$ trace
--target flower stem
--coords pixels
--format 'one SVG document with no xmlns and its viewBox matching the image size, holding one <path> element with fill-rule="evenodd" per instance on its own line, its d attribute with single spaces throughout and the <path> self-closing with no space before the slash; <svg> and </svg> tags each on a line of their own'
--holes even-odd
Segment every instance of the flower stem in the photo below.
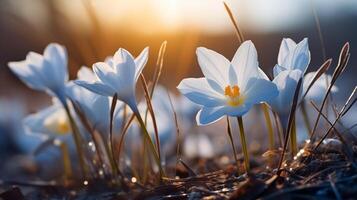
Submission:
<svg viewBox="0 0 357 200">
<path fill-rule="evenodd" d="M 63 163 L 64 173 L 64 180 L 65 184 L 66 184 L 68 180 L 72 177 L 72 173 L 71 162 L 70 158 L 67 144 L 61 141 L 57 142 L 59 143 L 55 143 L 59 148 L 62 154 Z"/>
<path fill-rule="evenodd" d="M 242 117 L 240 116 L 241 117 L 237 117 L 237 119 L 240 131 L 240 136 L 242 147 L 243 152 L 244 156 L 244 161 L 246 173 L 247 171 L 248 173 L 250 168 L 249 163 L 249 156 L 247 147 L 247 143 L 246 142 L 244 129 Z"/>
<path fill-rule="evenodd" d="M 164 171 L 163 171 L 159 157 L 154 144 L 152 140 L 151 139 L 150 134 L 149 134 L 145 125 L 145 123 L 142 118 L 140 114 L 137 109 L 133 109 L 132 107 L 132 109 L 140 124 L 144 134 L 143 133 L 145 140 L 146 138 L 148 145 L 149 143 L 149 147 L 152 152 L 154 156 L 154 159 L 159 168 L 160 176 L 161 180 L 164 175 Z"/>
<path fill-rule="evenodd" d="M 291 152 L 293 158 L 296 155 L 297 151 L 297 141 L 296 128 L 296 124 L 295 119 L 293 119 L 291 132 L 291 136 L 290 140 L 291 142 Z"/>
<path fill-rule="evenodd" d="M 274 135 L 273 131 L 272 122 L 270 117 L 268 105 L 266 103 L 262 103 L 264 104 L 261 104 L 261 106 L 263 110 L 265 118 L 268 131 L 269 141 L 269 149 L 272 150 L 274 149 Z"/>
<path fill-rule="evenodd" d="M 237 175 L 239 175 L 240 174 L 239 169 L 239 165 L 240 167 L 239 162 L 237 156 L 237 152 L 234 144 L 231 128 L 229 118 L 228 116 L 226 117 L 227 121 L 227 131 L 231 144 L 233 151 L 234 158 L 237 166 L 236 165 L 237 169 Z"/>
<path fill-rule="evenodd" d="M 70 112 L 68 105 L 65 102 L 63 105 L 65 109 L 69 119 L 73 133 L 72 134 L 76 147 L 77 152 L 79 159 L 79 163 L 82 173 L 83 177 L 82 178 L 86 179 L 87 177 L 88 168 L 87 167 L 85 164 L 84 153 L 81 144 L 81 138 L 78 127 L 77 126 Z"/>
<path fill-rule="evenodd" d="M 116 93 L 113 97 L 111 104 L 110 113 L 110 129 L 108 141 L 109 143 L 109 151 L 107 148 L 106 150 L 108 154 L 114 177 L 121 173 L 120 172 L 118 165 L 115 159 L 114 147 L 113 140 L 113 129 L 114 113 L 116 105 L 118 99 Z"/>
</svg>

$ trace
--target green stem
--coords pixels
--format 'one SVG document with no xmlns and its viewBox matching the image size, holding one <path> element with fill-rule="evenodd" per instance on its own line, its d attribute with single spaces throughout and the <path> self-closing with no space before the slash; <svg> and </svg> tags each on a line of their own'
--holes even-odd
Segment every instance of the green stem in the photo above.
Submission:
<svg viewBox="0 0 357 200">
<path fill-rule="evenodd" d="M 148 132 L 144 122 L 138 111 L 134 109 L 132 109 L 138 120 L 141 127 L 144 132 L 143 132 L 144 137 L 149 145 L 149 147 L 152 152 L 154 156 L 154 159 L 159 168 L 160 176 L 161 180 L 164 175 L 164 171 L 163 171 L 159 157 L 154 144 L 151 139 L 150 134 Z"/>
<path fill-rule="evenodd" d="M 67 144 L 61 141 L 56 145 L 58 145 L 62 153 L 63 163 L 64 173 L 65 177 L 65 183 L 72 177 L 72 173 L 71 162 L 70 158 Z"/>
<path fill-rule="evenodd" d="M 249 157 L 247 145 L 245 137 L 245 135 L 243 123 L 242 117 L 240 116 L 241 117 L 237 117 L 237 119 L 240 131 L 240 136 L 242 147 L 243 152 L 244 156 L 244 161 L 246 172 L 248 173 L 250 169 L 249 162 Z"/>
<path fill-rule="evenodd" d="M 274 149 L 274 135 L 273 131 L 272 122 L 270 117 L 268 105 L 266 103 L 262 103 L 264 104 L 261 104 L 261 106 L 263 110 L 265 118 L 268 131 L 269 141 L 269 149 L 272 150 Z"/>
<path fill-rule="evenodd" d="M 73 136 L 76 147 L 77 153 L 79 158 L 79 162 L 83 177 L 85 180 L 87 177 L 87 172 L 88 170 L 86 164 L 85 166 L 85 162 L 83 150 L 81 146 L 81 138 L 78 127 L 77 126 L 70 112 L 69 108 L 67 104 L 63 104 L 69 119 L 71 125 L 72 131 L 72 136 Z"/>
<path fill-rule="evenodd" d="M 112 169 L 114 177 L 121 173 L 120 172 L 118 165 L 115 159 L 114 147 L 113 140 L 113 129 L 114 113 L 117 101 L 117 95 L 116 93 L 113 97 L 111 105 L 110 114 L 110 129 L 108 141 L 109 143 L 109 149 L 106 149 L 107 153 L 108 153 L 110 162 Z"/>
<path fill-rule="evenodd" d="M 290 137 L 291 145 L 291 150 L 292 158 L 296 155 L 297 151 L 297 141 L 296 128 L 296 124 L 295 119 L 293 119 L 291 133 L 291 139 Z"/>
<path fill-rule="evenodd" d="M 230 123 L 228 115 L 226 118 L 227 120 L 227 131 L 231 144 L 233 151 L 234 158 L 236 162 L 237 168 L 237 175 L 239 175 L 240 174 L 239 169 L 239 161 L 237 157 L 237 152 L 234 144 L 231 128 Z"/>
</svg>

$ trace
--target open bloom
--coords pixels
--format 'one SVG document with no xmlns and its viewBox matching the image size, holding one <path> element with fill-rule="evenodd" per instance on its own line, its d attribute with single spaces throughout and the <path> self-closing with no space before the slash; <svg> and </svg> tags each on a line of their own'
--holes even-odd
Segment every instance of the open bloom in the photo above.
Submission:
<svg viewBox="0 0 357 200">
<path fill-rule="evenodd" d="M 103 96 L 93 92 L 83 87 L 77 85 L 70 81 L 67 85 L 67 94 L 72 101 L 78 106 L 90 123 L 94 129 L 98 130 L 103 136 L 109 133 L 110 121 L 110 115 L 111 103 L 112 97 Z M 88 81 L 95 81 L 96 79 L 95 75 L 88 67 L 82 67 L 77 73 L 77 80 Z M 121 111 L 124 106 L 122 102 L 118 101 L 114 114 L 114 124 L 113 128 L 114 132 L 118 132 L 118 130 L 121 125 L 122 119 L 121 121 L 122 114 L 120 115 Z"/>
<path fill-rule="evenodd" d="M 148 59 L 148 52 L 149 50 L 147 46 L 136 59 L 127 51 L 121 48 L 114 54 L 113 58 L 105 62 L 98 62 L 93 65 L 93 70 L 96 76 L 96 80 L 92 81 L 84 80 L 76 80 L 75 83 L 86 88 L 91 91 L 100 95 L 113 97 L 116 93 L 119 100 L 121 100 L 129 105 L 133 109 L 137 111 L 135 90 L 136 86 L 136 82 L 138 79 Z"/>
<path fill-rule="evenodd" d="M 51 43 L 45 49 L 43 55 L 33 52 L 28 53 L 25 60 L 17 62 L 9 62 L 9 68 L 29 87 L 36 90 L 45 91 L 52 96 L 57 96 L 63 103 L 65 100 L 65 84 L 68 79 L 67 62 L 67 53 L 65 48 L 59 44 Z"/>
<path fill-rule="evenodd" d="M 280 48 L 278 58 L 278 64 L 274 68 L 274 77 L 273 81 L 276 85 L 279 91 L 279 95 L 274 99 L 270 103 L 274 111 L 280 114 L 285 116 L 289 113 L 293 99 L 296 87 L 299 80 L 304 74 L 309 64 L 310 60 L 310 54 L 308 46 L 307 38 L 306 38 L 297 44 L 290 39 L 283 39 Z M 302 91 L 300 89 L 300 94 Z"/>
<path fill-rule="evenodd" d="M 181 93 L 193 102 L 202 106 L 196 117 L 197 123 L 201 125 L 211 124 L 226 115 L 231 116 L 243 116 L 254 105 L 264 101 L 268 101 L 274 98 L 278 95 L 278 91 L 276 87 L 258 66 L 257 53 L 254 44 L 250 41 L 245 41 L 239 48 L 235 54 L 231 62 L 221 55 L 211 50 L 201 47 L 197 49 L 198 62 L 205 77 L 201 78 L 189 78 L 182 80 L 178 87 Z"/>
<path fill-rule="evenodd" d="M 25 130 L 28 134 L 36 134 L 44 139 L 57 137 L 61 138 L 65 137 L 71 133 L 71 128 L 68 117 L 65 110 L 59 102 L 54 101 L 54 104 L 36 113 L 27 116 L 23 121 L 24 126 Z"/>
</svg>

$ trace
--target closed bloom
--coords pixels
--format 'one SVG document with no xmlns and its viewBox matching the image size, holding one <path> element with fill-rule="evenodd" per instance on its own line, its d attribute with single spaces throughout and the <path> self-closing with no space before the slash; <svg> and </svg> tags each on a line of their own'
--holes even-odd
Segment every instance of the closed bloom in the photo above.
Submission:
<svg viewBox="0 0 357 200">
<path fill-rule="evenodd" d="M 289 113 L 291 105 L 293 100 L 294 94 L 297 84 L 299 80 L 304 74 L 309 64 L 310 60 L 310 50 L 309 52 L 307 37 L 300 42 L 301 43 L 296 44 L 293 40 L 289 39 L 283 39 L 280 48 L 278 58 L 278 64 L 273 68 L 274 73 L 274 77 L 273 81 L 276 85 L 279 91 L 279 95 L 272 101 L 270 103 L 274 111 L 280 114 L 285 116 Z M 300 90 L 301 95 L 302 90 Z"/>
<path fill-rule="evenodd" d="M 110 119 L 110 110 L 112 97 L 103 96 L 93 92 L 83 87 L 77 85 L 72 82 L 67 84 L 67 94 L 72 101 L 79 107 L 90 123 L 92 127 L 99 131 L 101 134 L 105 135 L 109 133 Z M 82 67 L 77 73 L 77 80 L 88 81 L 95 81 L 96 77 L 94 73 L 87 67 Z M 114 131 L 117 132 L 120 126 L 121 120 L 122 122 L 120 112 L 124 106 L 122 102 L 118 102 L 114 115 Z"/>
<path fill-rule="evenodd" d="M 258 66 L 257 53 L 253 43 L 250 41 L 245 41 L 239 48 L 235 54 L 231 62 L 221 55 L 211 50 L 201 47 L 197 49 L 198 62 L 205 77 L 201 78 L 189 78 L 182 80 L 178 87 L 181 93 L 193 102 L 202 106 L 196 117 L 198 125 L 205 125 L 210 124 L 220 119 L 225 115 L 232 116 L 243 116 L 254 104 L 258 104 L 264 101 L 268 101 L 274 98 L 278 95 L 278 91 L 276 87 Z"/>
<path fill-rule="evenodd" d="M 93 65 L 93 70 L 95 74 L 96 78 L 94 81 L 84 80 L 76 80 L 75 83 L 86 88 L 91 91 L 100 95 L 112 97 L 117 94 L 119 100 L 121 100 L 129 105 L 133 109 L 137 110 L 136 101 L 135 89 L 137 81 L 148 59 L 148 48 L 147 46 L 136 59 L 126 50 L 121 48 L 114 54 L 113 58 L 105 62 L 98 62 Z"/>
<path fill-rule="evenodd" d="M 296 44 L 292 39 L 288 38 L 284 38 L 280 46 L 278 57 L 278 64 L 276 64 L 273 70 L 275 78 L 280 72 L 288 70 L 298 70 L 302 72 L 302 76 L 305 73 L 308 66 L 310 62 L 310 53 L 308 45 L 308 39 L 304 38 L 300 43 Z"/>
<path fill-rule="evenodd" d="M 45 91 L 52 96 L 56 96 L 63 102 L 65 102 L 65 84 L 68 80 L 67 61 L 67 53 L 65 48 L 59 44 L 51 43 L 45 49 L 43 55 L 33 52 L 28 53 L 25 60 L 17 62 L 9 62 L 9 68 L 29 87 L 36 90 Z"/>
</svg>

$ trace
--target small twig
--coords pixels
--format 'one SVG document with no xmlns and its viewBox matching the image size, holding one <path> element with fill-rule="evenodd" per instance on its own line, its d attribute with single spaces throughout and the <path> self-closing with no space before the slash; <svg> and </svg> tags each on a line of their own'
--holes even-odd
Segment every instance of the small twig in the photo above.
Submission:
<svg viewBox="0 0 357 200">
<path fill-rule="evenodd" d="M 244 40 L 244 38 L 242 33 L 239 28 L 237 21 L 236 21 L 234 16 L 231 10 L 228 5 L 224 2 L 223 3 L 225 8 L 230 18 L 230 19 L 234 26 L 235 30 L 235 32 L 239 41 L 239 43 L 242 43 Z"/>
</svg>

